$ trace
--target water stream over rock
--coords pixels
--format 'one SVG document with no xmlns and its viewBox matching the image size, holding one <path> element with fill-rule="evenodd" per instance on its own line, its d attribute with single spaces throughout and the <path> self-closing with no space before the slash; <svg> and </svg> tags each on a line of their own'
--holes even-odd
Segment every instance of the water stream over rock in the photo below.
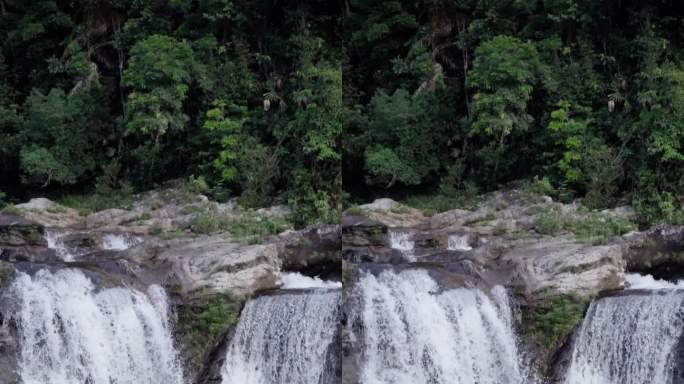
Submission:
<svg viewBox="0 0 684 384">
<path fill-rule="evenodd" d="M 334 366 L 340 357 L 334 354 L 340 349 L 336 347 L 340 312 L 341 289 L 317 289 L 298 291 L 282 291 L 278 293 L 259 297 L 249 301 L 243 311 L 234 336 L 228 349 L 223 374 L 223 384 L 320 384 L 334 382 L 335 370 Z"/>
<path fill-rule="evenodd" d="M 388 231 L 390 244 L 390 248 L 400 251 L 405 260 L 411 262 L 416 260 L 414 253 L 415 244 L 411 237 L 411 233 L 406 231 L 396 230 L 393 229 Z"/>
<path fill-rule="evenodd" d="M 591 304 L 583 323 L 572 356 L 572 361 L 567 373 L 565 384 L 669 384 L 682 382 L 682 372 L 677 373 L 678 350 L 684 324 L 684 291 L 677 288 L 675 284 L 668 285 L 648 278 L 631 276 L 628 280 L 638 287 L 651 287 L 650 291 L 638 291 L 597 299 Z"/>
<path fill-rule="evenodd" d="M 168 308 L 165 292 L 158 286 L 150 286 L 149 295 L 139 291 L 122 287 L 98 289 L 91 279 L 78 270 L 66 269 L 53 272 L 43 269 L 32 276 L 19 272 L 8 292 L 18 300 L 18 324 L 21 342 L 18 370 L 23 384 L 180 384 L 184 382 L 182 371 L 169 327 Z"/>
<path fill-rule="evenodd" d="M 361 384 L 409 384 L 420 383 L 443 384 L 517 384 L 526 382 L 526 373 L 521 363 L 511 322 L 511 312 L 504 287 L 494 287 L 491 298 L 480 290 L 467 288 L 442 289 L 425 270 L 408 270 L 398 273 L 387 270 L 376 276 L 366 272 L 360 279 L 358 288 L 361 292 L 363 303 L 361 316 L 364 332 Z"/>
</svg>

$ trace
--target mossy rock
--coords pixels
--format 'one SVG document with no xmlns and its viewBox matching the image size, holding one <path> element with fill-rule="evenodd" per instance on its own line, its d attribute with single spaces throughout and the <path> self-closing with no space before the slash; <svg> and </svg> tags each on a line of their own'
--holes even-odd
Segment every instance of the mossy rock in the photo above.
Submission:
<svg viewBox="0 0 684 384">
<path fill-rule="evenodd" d="M 44 227 L 37 223 L 15 216 L 0 214 L 0 246 L 46 246 L 47 244 L 44 238 Z"/>
<path fill-rule="evenodd" d="M 14 268 L 12 264 L 0 261 L 0 289 L 4 288 L 10 283 L 14 276 Z"/>
</svg>

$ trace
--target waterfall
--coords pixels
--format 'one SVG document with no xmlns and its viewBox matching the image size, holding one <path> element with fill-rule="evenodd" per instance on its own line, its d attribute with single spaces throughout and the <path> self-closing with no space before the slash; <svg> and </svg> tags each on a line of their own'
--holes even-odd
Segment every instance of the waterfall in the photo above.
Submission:
<svg viewBox="0 0 684 384">
<path fill-rule="evenodd" d="M 365 384 L 410 384 L 419 383 L 442 384 L 518 384 L 526 382 L 511 324 L 511 312 L 503 286 L 495 288 L 492 293 L 494 300 L 478 289 L 460 288 L 441 291 L 438 285 L 425 270 L 407 270 L 399 273 L 384 270 L 378 277 L 365 272 L 360 279 L 358 285 L 363 302 L 361 317 L 364 331 L 361 382 Z"/>
<path fill-rule="evenodd" d="M 63 238 L 67 233 L 65 231 L 54 229 L 45 229 L 45 237 L 47 244 L 48 248 L 54 250 L 58 257 L 65 261 L 73 261 L 74 256 L 64 243 Z"/>
<path fill-rule="evenodd" d="M 411 232 L 395 230 L 390 229 L 389 232 L 390 247 L 397 250 L 401 252 L 402 256 L 408 261 L 416 261 L 414 254 L 414 242 L 411 238 Z"/>
<path fill-rule="evenodd" d="M 100 289 L 80 271 L 69 269 L 52 273 L 47 270 L 40 270 L 33 277 L 20 272 L 10 287 L 10 294 L 18 299 L 18 325 L 21 338 L 21 349 L 18 367 L 19 375 L 23 384 L 183 384 L 183 376 L 169 327 L 167 315 L 168 304 L 162 287 L 150 286 L 149 295 L 123 287 Z"/>
<path fill-rule="evenodd" d="M 326 382 L 330 374 L 326 368 L 328 356 L 338 333 L 340 311 L 341 291 L 337 289 L 317 289 L 304 292 L 283 292 L 279 294 L 261 296 L 248 302 L 245 307 L 228 350 L 223 371 L 223 384 L 314 384 Z"/>
<path fill-rule="evenodd" d="M 469 239 L 468 235 L 459 235 L 453 234 L 448 236 L 448 243 L 447 250 L 468 251 L 473 249 L 469 244 Z"/>
<path fill-rule="evenodd" d="M 665 281 L 667 280 L 655 279 L 651 274 L 644 275 L 633 273 L 629 273 L 625 275 L 626 289 L 643 289 L 647 290 L 670 289 L 684 289 L 684 280 L 679 280 L 675 282 Z"/>
<path fill-rule="evenodd" d="M 663 384 L 672 383 L 672 377 L 675 366 L 674 362 L 677 346 L 684 324 L 684 291 L 670 289 L 601 298 L 591 304 L 581 329 L 573 351 L 572 361 L 567 374 L 566 384 Z"/>
<path fill-rule="evenodd" d="M 138 237 L 121 234 L 115 234 L 111 233 L 109 234 L 105 234 L 102 238 L 102 248 L 106 250 L 125 250 L 142 242 L 142 239 Z"/>
<path fill-rule="evenodd" d="M 323 280 L 318 277 L 310 277 L 294 272 L 285 272 L 281 274 L 281 279 L 283 283 L 281 289 L 297 289 L 320 288 L 342 288 L 342 283 L 340 282 Z"/>
</svg>

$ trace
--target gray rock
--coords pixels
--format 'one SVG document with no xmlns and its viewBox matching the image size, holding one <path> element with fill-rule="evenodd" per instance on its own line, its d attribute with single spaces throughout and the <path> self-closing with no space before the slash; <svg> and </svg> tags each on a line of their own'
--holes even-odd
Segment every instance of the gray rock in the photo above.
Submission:
<svg viewBox="0 0 684 384">
<path fill-rule="evenodd" d="M 131 211 L 115 208 L 105 210 L 93 213 L 87 216 L 85 220 L 86 228 L 90 229 L 108 227 L 113 227 L 132 222 L 141 218 L 143 214 L 141 211 Z"/>
<path fill-rule="evenodd" d="M 46 198 L 33 198 L 28 202 L 14 206 L 19 209 L 23 217 L 38 223 L 44 226 L 55 227 L 65 227 L 75 225 L 83 220 L 75 209 L 62 206 Z"/>
<path fill-rule="evenodd" d="M 4 247 L 31 246 L 46 246 L 47 244 L 44 238 L 44 227 L 40 224 L 34 221 L 21 217 L 4 214 L 0 213 L 0 250 Z"/>
<path fill-rule="evenodd" d="M 129 255 L 136 263 L 149 267 L 154 267 L 163 264 L 170 266 L 164 279 L 174 292 L 187 299 L 195 297 L 220 293 L 238 296 L 248 296 L 260 291 L 278 288 L 280 284 L 279 274 L 281 265 L 277 244 L 241 245 L 229 239 L 219 235 L 163 242 L 155 246 L 148 244 L 132 249 Z"/>
</svg>

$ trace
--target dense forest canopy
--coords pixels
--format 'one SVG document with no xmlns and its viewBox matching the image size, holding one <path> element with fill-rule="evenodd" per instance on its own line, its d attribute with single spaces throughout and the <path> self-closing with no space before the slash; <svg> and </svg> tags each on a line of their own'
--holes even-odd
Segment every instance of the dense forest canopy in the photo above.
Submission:
<svg viewBox="0 0 684 384">
<path fill-rule="evenodd" d="M 168 1 L 113 0 L 0 0 L 0 184 L 4 193 L 16 196 L 86 190 L 109 193 L 149 188 L 166 180 L 192 176 L 195 182 L 208 185 L 210 193 L 219 199 L 238 195 L 248 207 L 269 204 L 276 197 L 294 206 L 301 221 L 332 220 L 339 209 L 341 184 L 339 140 L 342 127 L 342 59 L 339 8 L 323 1 L 172 0 Z"/>
<path fill-rule="evenodd" d="M 584 205 L 597 209 L 625 201 L 634 205 L 643 223 L 684 222 L 684 47 L 684 5 L 674 0 L 435 0 L 407 1 L 346 0 L 342 2 L 279 0 L 33 0 L 0 0 L 0 188 L 5 202 L 39 194 L 61 195 L 82 191 L 111 195 L 150 188 L 167 180 L 188 179 L 219 200 L 238 196 L 247 207 L 286 202 L 294 208 L 298 224 L 336 220 L 344 204 L 380 195 L 426 194 L 451 199 L 491 190 L 513 180 L 529 179 L 559 199 L 583 198 Z"/>
<path fill-rule="evenodd" d="M 682 54 L 684 5 L 677 1 L 592 0 L 464 0 L 397 1 L 349 0 L 345 12 L 345 32 L 344 95 L 346 108 L 343 159 L 344 186 L 359 195 L 428 191 L 447 196 L 491 190 L 514 179 L 537 177 L 537 181 L 562 200 L 583 197 L 585 205 L 594 208 L 610 206 L 622 198 L 633 202 L 644 222 L 684 221 L 681 208 L 684 197 L 684 64 Z"/>
</svg>

